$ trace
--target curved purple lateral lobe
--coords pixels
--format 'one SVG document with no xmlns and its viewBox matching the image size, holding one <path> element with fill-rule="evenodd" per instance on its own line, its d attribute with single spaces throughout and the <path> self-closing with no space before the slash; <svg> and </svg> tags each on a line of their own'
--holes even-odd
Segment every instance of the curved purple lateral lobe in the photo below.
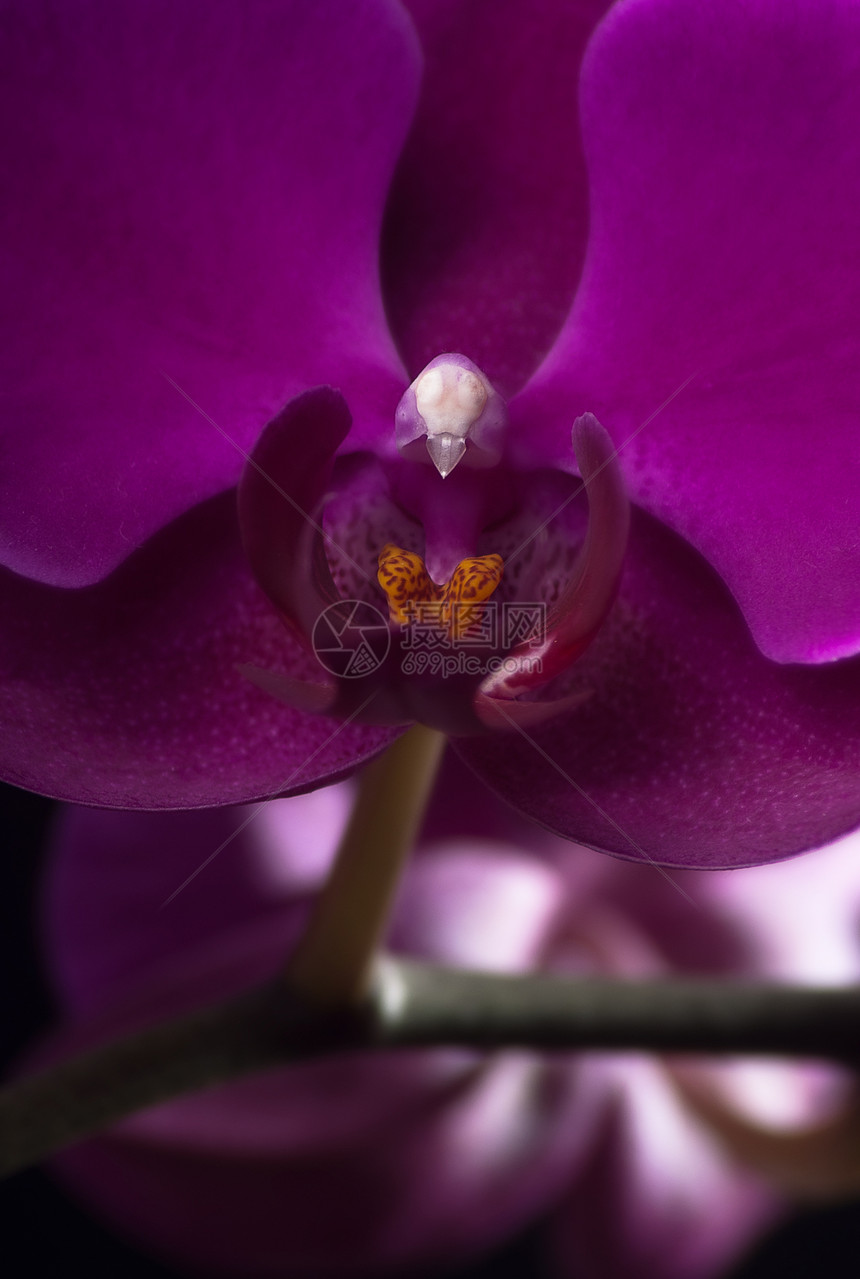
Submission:
<svg viewBox="0 0 860 1279">
<path fill-rule="evenodd" d="M 537 729 L 520 729 L 520 738 L 492 736 L 454 741 L 458 754 L 504 799 L 556 833 L 622 857 L 712 869 L 771 861 L 827 843 L 860 824 L 860 660 L 820 668 L 782 667 L 761 657 L 725 587 L 694 551 L 648 516 L 635 517 L 617 603 L 599 634 L 572 672 L 571 688 L 591 691 L 575 711 Z"/>
<path fill-rule="evenodd" d="M 239 542 L 233 493 L 203 503 L 150 541 L 102 584 L 73 592 L 45 587 L 0 570 L 0 719 L 4 726 L 0 748 L 0 772 L 12 783 L 78 802 L 129 808 L 195 808 L 299 792 L 346 775 L 393 740 L 392 731 L 339 723 L 280 705 L 243 676 L 240 667 L 250 664 L 303 680 L 319 680 L 319 665 L 287 631 L 251 577 Z"/>
<path fill-rule="evenodd" d="M 678 531 L 703 553 L 731 588 L 763 653 L 781 662 L 824 662 L 853 654 L 860 648 L 860 457 L 857 446 L 860 405 L 860 141 L 860 10 L 851 0 L 728 0 L 720 5 L 628 0 L 612 9 L 589 47 L 582 71 L 582 119 L 592 198 L 592 226 L 582 284 L 566 328 L 543 370 L 511 410 L 550 446 L 560 404 L 591 407 L 621 445 L 688 377 L 694 380 L 622 450 L 632 498 Z"/>
<path fill-rule="evenodd" d="M 237 445 L 246 449 L 291 395 L 337 376 L 362 429 L 374 432 L 378 404 L 396 403 L 404 381 L 382 309 L 377 268 L 379 234 L 386 193 L 417 93 L 418 53 L 410 23 L 394 0 L 229 3 L 225 1 L 89 0 L 58 8 L 40 0 L 5 0 L 3 11 L 6 74 L 3 87 L 5 209 L 0 228 L 6 318 L 1 346 L 4 395 L 0 481 L 0 559 L 15 571 L 47 583 L 78 587 L 101 579 L 154 532 L 186 509 L 238 481 L 241 455 L 161 374 L 173 379 Z"/>
<path fill-rule="evenodd" d="M 238 508 L 243 547 L 256 580 L 285 617 L 309 635 L 319 614 L 340 598 L 327 563 L 322 526 L 322 503 L 336 452 L 346 438 L 353 420 L 342 395 L 328 388 L 316 388 L 293 399 L 263 431 L 244 467 L 238 489 Z"/>
<path fill-rule="evenodd" d="M 542 685 L 568 670 L 591 643 L 605 619 L 617 592 L 628 537 L 630 512 L 615 449 L 607 432 L 590 412 L 576 419 L 572 434 L 573 449 L 588 498 L 589 512 L 586 536 L 568 582 L 546 618 L 543 641 L 533 646 L 526 641 L 512 652 L 502 672 L 482 684 L 482 693 L 503 699 Z M 518 722 L 524 724 L 521 711 L 513 710 Z M 512 671 L 508 663 L 517 663 L 518 669 Z"/>
</svg>

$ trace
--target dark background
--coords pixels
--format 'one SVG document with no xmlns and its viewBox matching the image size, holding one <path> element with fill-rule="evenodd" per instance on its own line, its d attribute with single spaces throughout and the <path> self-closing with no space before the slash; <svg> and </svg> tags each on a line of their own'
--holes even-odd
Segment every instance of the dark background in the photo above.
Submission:
<svg viewBox="0 0 860 1279">
<path fill-rule="evenodd" d="M 31 924 L 43 845 L 53 805 L 39 797 L 0 785 L 0 1011 L 0 1056 L 4 1070 L 22 1048 L 50 1024 L 53 1010 L 50 993 L 42 976 Z M 0 1235 L 5 1279 L 60 1273 L 72 1265 L 94 1279 L 151 1279 L 178 1273 L 129 1249 L 69 1201 L 40 1170 L 19 1174 L 0 1187 Z M 800 1279 L 815 1275 L 833 1279 L 856 1279 L 860 1271 L 860 1205 L 803 1212 L 763 1242 L 728 1279 Z M 541 1249 L 541 1233 L 538 1227 L 474 1268 L 452 1274 L 448 1279 L 542 1279 L 546 1274 Z"/>
</svg>

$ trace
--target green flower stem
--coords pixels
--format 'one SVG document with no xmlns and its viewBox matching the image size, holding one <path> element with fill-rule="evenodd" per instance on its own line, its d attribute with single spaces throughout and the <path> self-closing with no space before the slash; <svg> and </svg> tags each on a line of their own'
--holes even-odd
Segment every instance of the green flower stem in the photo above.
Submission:
<svg viewBox="0 0 860 1279">
<path fill-rule="evenodd" d="M 401 872 L 412 849 L 434 783 L 446 740 L 440 732 L 416 725 L 395 742 L 383 756 L 367 767 L 362 777 L 358 798 L 331 872 L 305 934 L 288 965 L 285 976 L 290 990 L 312 1005 L 323 1007 L 349 1006 L 360 1002 L 367 994 L 375 957 L 384 935 Z"/>
<path fill-rule="evenodd" d="M 12 1082 L 0 1094 L 0 1176 L 7 1175 L 144 1107 L 262 1070 L 346 1052 L 408 1050 L 453 1046 L 494 1052 L 506 1048 L 568 1053 L 587 1050 L 770 1056 L 839 1062 L 856 1068 L 860 1059 L 860 987 L 821 989 L 709 980 L 619 981 L 533 973 L 514 975 L 447 969 L 385 955 L 377 961 L 365 1004 L 335 1009 L 314 1008 L 291 993 L 282 978 L 222 1002 L 113 1041 L 78 1046 L 78 1055 L 42 1066 L 42 1073 Z M 856 1193 L 860 1188 L 857 1134 L 860 1130 L 860 1094 L 838 1119 L 810 1137 L 802 1152 L 825 1182 L 823 1159 L 835 1184 Z M 699 1099 L 698 1110 L 721 1132 L 727 1121 L 714 1122 L 713 1101 Z M 754 1157 L 761 1166 L 761 1137 L 758 1133 Z"/>
</svg>

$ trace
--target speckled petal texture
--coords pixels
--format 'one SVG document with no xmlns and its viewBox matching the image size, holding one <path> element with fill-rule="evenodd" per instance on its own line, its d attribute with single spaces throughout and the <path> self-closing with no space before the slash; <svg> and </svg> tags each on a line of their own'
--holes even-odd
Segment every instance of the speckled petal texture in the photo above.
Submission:
<svg viewBox="0 0 860 1279">
<path fill-rule="evenodd" d="M 860 460 L 858 426 L 860 407 L 860 10 L 853 0 L 693 0 L 626 0 L 613 9 L 590 45 L 583 65 L 581 107 L 591 195 L 591 230 L 582 283 L 565 334 L 520 406 L 519 427 L 533 434 L 541 421 L 550 440 L 563 418 L 590 408 L 621 444 L 689 377 L 694 380 L 623 450 L 633 497 L 688 538 L 722 574 L 737 598 L 761 650 L 778 661 L 823 662 L 860 649 Z"/>
<path fill-rule="evenodd" d="M 295 792 L 347 773 L 393 740 L 391 731 L 358 727 L 287 708 L 252 685 L 238 670 L 246 664 L 315 680 L 320 667 L 290 635 L 250 575 L 239 541 L 234 493 L 227 493 L 200 505 L 155 537 L 103 583 L 81 591 L 61 591 L 6 574 L 0 580 L 4 625 L 0 635 L 0 717 L 4 726 L 0 749 L 0 767 L 8 780 L 64 798 L 116 807 L 141 808 L 200 807 Z"/>
<path fill-rule="evenodd" d="M 593 694 L 576 710 L 532 734 L 457 741 L 459 754 L 503 797 L 551 829 L 620 856 L 674 864 L 713 867 L 748 865 L 826 843 L 860 823 L 860 660 L 821 668 L 782 667 L 761 657 L 724 585 L 693 550 L 655 521 L 641 514 L 635 522 L 618 602 L 596 641 L 576 666 L 571 684 Z"/>
<path fill-rule="evenodd" d="M 293 393 L 336 377 L 348 396 L 359 429 L 375 433 L 377 406 L 399 398 L 403 378 L 383 314 L 377 271 L 379 231 L 388 184 L 413 108 L 420 66 L 411 25 L 394 0 L 230 3 L 226 0 L 84 0 L 72 6 L 12 0 L 4 5 L 5 210 L 2 223 L 4 320 L 0 559 L 17 571 L 48 583 L 77 587 L 98 580 L 166 521 L 239 479 L 242 456 L 162 375 L 167 373 L 243 449 Z"/>
</svg>

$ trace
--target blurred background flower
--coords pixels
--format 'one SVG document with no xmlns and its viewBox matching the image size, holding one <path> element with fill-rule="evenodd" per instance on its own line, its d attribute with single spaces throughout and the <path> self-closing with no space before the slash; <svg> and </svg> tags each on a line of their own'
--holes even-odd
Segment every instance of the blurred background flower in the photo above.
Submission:
<svg viewBox="0 0 860 1279">
<path fill-rule="evenodd" d="M 54 1161 L 63 1183 L 119 1229 L 173 1263 L 215 1274 L 398 1273 L 460 1263 L 542 1216 L 549 1272 L 565 1277 L 646 1276 L 685 1279 L 721 1274 L 789 1205 L 785 1194 L 739 1164 L 688 1103 L 691 1080 L 756 1131 L 798 1132 L 838 1111 L 847 1087 L 838 1071 L 787 1064 L 672 1064 L 641 1056 L 535 1057 L 519 1052 L 480 1059 L 461 1051 L 337 1061 L 276 1072 L 149 1111 Z M 502 970 L 544 966 L 639 977 L 671 972 L 751 975 L 823 983 L 853 980 L 860 966 L 856 840 L 783 865 L 740 872 L 676 872 L 670 882 L 655 869 L 614 861 L 543 834 L 487 801 L 484 838 L 477 837 L 472 793 L 449 763 L 442 803 L 430 808 L 422 847 L 405 880 L 391 936 L 394 948 L 448 962 Z M 118 1024 L 163 1016 L 276 971 L 326 866 L 346 814 L 351 783 L 253 810 L 138 816 L 67 808 L 57 825 L 42 898 L 43 942 L 67 1027 L 77 1037 L 88 1020 Z"/>
</svg>

